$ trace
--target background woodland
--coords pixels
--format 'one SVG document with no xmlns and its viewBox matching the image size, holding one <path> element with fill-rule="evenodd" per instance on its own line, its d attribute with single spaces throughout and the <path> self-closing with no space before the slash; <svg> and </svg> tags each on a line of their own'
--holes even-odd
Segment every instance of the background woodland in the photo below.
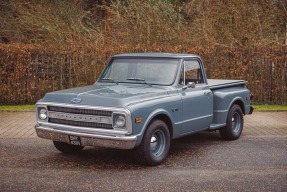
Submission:
<svg viewBox="0 0 287 192">
<path fill-rule="evenodd" d="M 9 104 L 33 104 L 47 92 L 60 89 L 93 84 L 108 61 L 113 54 L 131 52 L 157 52 L 190 53 L 198 54 L 202 57 L 208 77 L 213 78 L 244 79 L 248 81 L 248 88 L 255 94 L 254 101 L 261 104 L 287 104 L 287 0 L 152 0 L 32 0 L 1 0 L 0 8 L 0 105 Z"/>
</svg>

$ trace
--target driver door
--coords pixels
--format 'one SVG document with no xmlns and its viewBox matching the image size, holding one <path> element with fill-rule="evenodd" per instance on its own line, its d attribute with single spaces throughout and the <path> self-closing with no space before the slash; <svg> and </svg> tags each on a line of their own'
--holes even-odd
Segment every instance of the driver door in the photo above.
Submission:
<svg viewBox="0 0 287 192">
<path fill-rule="evenodd" d="M 202 71 L 201 64 L 199 60 L 193 59 L 195 60 L 187 60 L 183 61 L 183 64 L 180 81 L 179 83 L 181 88 L 180 92 L 181 92 L 182 103 L 183 115 L 183 123 L 181 133 L 183 135 L 202 130 L 207 129 L 210 125 L 212 121 L 213 113 L 213 96 L 211 91 L 206 81 L 203 77 Z"/>
</svg>

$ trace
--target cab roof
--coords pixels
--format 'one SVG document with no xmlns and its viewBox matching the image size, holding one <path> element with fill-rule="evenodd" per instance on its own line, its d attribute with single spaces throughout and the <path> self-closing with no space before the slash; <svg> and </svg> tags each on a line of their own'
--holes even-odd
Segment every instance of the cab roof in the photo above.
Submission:
<svg viewBox="0 0 287 192">
<path fill-rule="evenodd" d="M 163 58 L 175 58 L 179 59 L 186 58 L 201 58 L 197 55 L 193 54 L 187 54 L 171 53 L 127 53 L 125 54 L 118 54 L 113 56 L 113 58 L 125 57 L 146 57 Z"/>
</svg>

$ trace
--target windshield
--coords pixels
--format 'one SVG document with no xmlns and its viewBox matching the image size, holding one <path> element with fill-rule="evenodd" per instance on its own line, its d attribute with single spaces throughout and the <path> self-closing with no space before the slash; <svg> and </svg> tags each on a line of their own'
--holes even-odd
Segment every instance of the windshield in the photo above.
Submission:
<svg viewBox="0 0 287 192">
<path fill-rule="evenodd" d="M 141 83 L 152 84 L 167 85 L 171 85 L 174 81 L 177 70 L 179 63 L 178 59 L 163 59 L 147 58 L 143 59 L 139 58 L 129 58 L 131 59 L 125 58 L 126 59 L 115 58 L 105 70 L 99 80 L 101 81 L 109 81 L 117 83 Z"/>
</svg>

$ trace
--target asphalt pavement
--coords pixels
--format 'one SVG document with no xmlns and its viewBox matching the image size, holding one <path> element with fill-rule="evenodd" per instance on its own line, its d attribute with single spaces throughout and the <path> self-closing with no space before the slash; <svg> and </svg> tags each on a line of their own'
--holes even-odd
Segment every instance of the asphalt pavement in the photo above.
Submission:
<svg viewBox="0 0 287 192">
<path fill-rule="evenodd" d="M 244 130 L 239 140 L 233 141 L 222 141 L 218 132 L 202 132 L 172 141 L 170 154 L 164 163 L 155 167 L 148 167 L 137 164 L 133 159 L 132 151 L 108 149 L 93 147 L 87 147 L 78 155 L 64 155 L 56 150 L 51 141 L 37 138 L 33 126 L 35 122 L 35 112 L 0 112 L 0 191 L 287 191 L 287 112 L 256 112 L 252 115 L 246 116 Z"/>
</svg>

